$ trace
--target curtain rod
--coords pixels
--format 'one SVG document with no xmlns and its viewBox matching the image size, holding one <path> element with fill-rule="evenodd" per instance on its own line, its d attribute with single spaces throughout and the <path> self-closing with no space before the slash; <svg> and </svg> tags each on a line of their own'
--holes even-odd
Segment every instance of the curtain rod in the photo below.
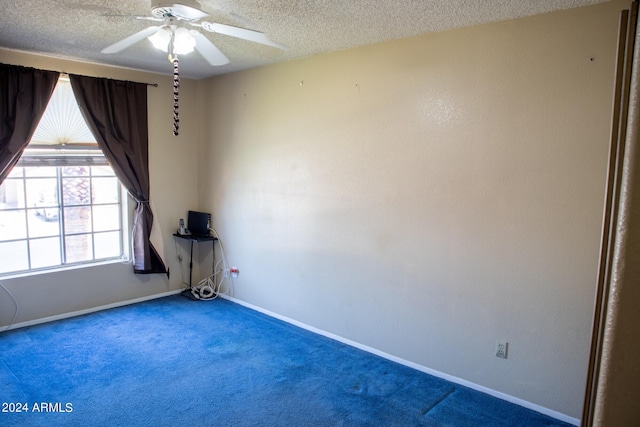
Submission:
<svg viewBox="0 0 640 427">
<path fill-rule="evenodd" d="M 145 84 L 148 86 L 158 87 L 158 85 L 157 83 L 139 82 L 130 81 L 130 82 L 135 83 L 140 83 Z M 60 75 L 64 77 L 69 77 L 69 73 L 67 72 L 60 72 Z M 118 80 L 116 79 L 106 78 L 112 80 Z"/>
<path fill-rule="evenodd" d="M 39 68 L 30 67 L 26 66 L 14 65 L 0 63 L 0 65 L 6 65 L 12 67 L 16 67 L 28 69 L 33 69 L 37 70 Z M 140 82 L 130 81 L 126 81 L 132 83 L 145 84 L 148 86 L 158 87 L 157 83 Z M 69 73 L 64 71 L 52 70 L 44 70 L 47 71 L 52 71 L 60 73 L 61 76 L 69 77 Z M 108 78 L 104 78 L 106 79 L 123 81 L 127 80 L 123 80 Z"/>
</svg>

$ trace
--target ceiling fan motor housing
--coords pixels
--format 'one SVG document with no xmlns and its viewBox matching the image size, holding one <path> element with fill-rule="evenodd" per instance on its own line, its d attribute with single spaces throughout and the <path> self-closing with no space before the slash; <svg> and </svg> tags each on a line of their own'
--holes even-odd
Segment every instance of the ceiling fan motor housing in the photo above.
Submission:
<svg viewBox="0 0 640 427">
<path fill-rule="evenodd" d="M 170 3 L 165 0 L 152 0 L 151 13 L 156 18 L 168 18 L 172 17 L 185 20 L 196 20 L 208 16 L 208 14 L 199 9 L 200 5 L 196 0 L 183 0 L 179 3 Z"/>
</svg>

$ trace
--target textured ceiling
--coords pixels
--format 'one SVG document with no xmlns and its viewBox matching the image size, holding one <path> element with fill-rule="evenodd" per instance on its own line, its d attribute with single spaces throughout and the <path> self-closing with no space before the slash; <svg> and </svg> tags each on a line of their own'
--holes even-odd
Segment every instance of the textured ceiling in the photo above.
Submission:
<svg viewBox="0 0 640 427">
<path fill-rule="evenodd" d="M 181 76 L 196 79 L 293 59 L 431 32 L 527 16 L 604 2 L 604 0 L 308 0 L 200 0 L 201 8 L 211 15 L 205 20 L 262 31 L 272 40 L 285 45 L 290 49 L 284 51 L 218 34 L 206 33 L 207 37 L 231 60 L 230 64 L 213 68 L 196 53 L 180 56 Z M 117 54 L 108 55 L 100 53 L 102 49 L 129 35 L 156 23 L 135 19 L 135 15 L 150 16 L 151 0 L 2 0 L 0 18 L 0 47 L 95 63 L 119 66 L 171 75 L 172 67 L 164 53 L 155 49 L 145 40 Z"/>
</svg>

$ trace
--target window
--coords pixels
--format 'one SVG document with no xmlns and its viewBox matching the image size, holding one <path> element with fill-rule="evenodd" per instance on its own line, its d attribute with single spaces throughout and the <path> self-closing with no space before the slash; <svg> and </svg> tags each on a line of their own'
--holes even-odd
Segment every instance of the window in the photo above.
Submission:
<svg viewBox="0 0 640 427">
<path fill-rule="evenodd" d="M 122 258 L 124 250 L 124 240 L 123 232 L 126 222 L 126 206 L 123 206 L 122 187 L 97 145 L 80 114 L 68 80 L 60 79 L 38 128 L 18 164 L 0 186 L 0 274 L 30 271 L 104 260 Z"/>
</svg>

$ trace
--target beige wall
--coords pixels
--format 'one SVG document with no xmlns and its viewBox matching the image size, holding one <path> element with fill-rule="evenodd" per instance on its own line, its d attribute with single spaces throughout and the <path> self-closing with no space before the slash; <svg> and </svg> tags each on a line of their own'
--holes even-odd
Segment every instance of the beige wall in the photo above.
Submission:
<svg viewBox="0 0 640 427">
<path fill-rule="evenodd" d="M 526 401 L 574 419 L 580 418 L 585 384 L 597 268 L 607 159 L 617 23 L 621 2 L 610 3 L 519 20 L 452 31 L 318 56 L 198 82 L 202 113 L 198 180 L 200 208 L 211 211 L 231 263 L 241 269 L 233 291 L 236 298 L 426 367 Z M 509 358 L 505 361 L 494 356 L 495 340 L 509 341 Z"/>
<path fill-rule="evenodd" d="M 179 137 L 172 136 L 173 102 L 172 77 L 62 60 L 4 50 L 0 50 L 0 62 L 86 75 L 143 82 L 158 83 L 159 87 L 148 87 L 149 126 L 149 152 L 151 200 L 155 209 L 155 224 L 160 226 L 164 244 L 165 259 L 171 271 L 170 280 L 164 275 L 134 275 L 132 265 L 119 263 L 52 273 L 46 273 L 10 279 L 0 278 L 1 282 L 14 294 L 19 303 L 19 312 L 15 322 L 20 323 L 120 302 L 179 289 L 181 275 L 172 234 L 176 230 L 179 218 L 186 217 L 186 211 L 197 207 L 196 171 L 194 166 L 197 162 L 196 142 L 197 137 L 196 96 L 196 83 L 183 79 L 180 86 L 181 99 L 180 114 L 181 124 Z M 0 290 L 0 325 L 7 325 L 14 313 L 14 303 Z M 188 282 L 188 258 L 183 268 Z M 188 246 L 180 244 L 179 249 L 186 255 Z M 171 64 L 167 62 L 168 72 L 172 72 Z"/>
</svg>

